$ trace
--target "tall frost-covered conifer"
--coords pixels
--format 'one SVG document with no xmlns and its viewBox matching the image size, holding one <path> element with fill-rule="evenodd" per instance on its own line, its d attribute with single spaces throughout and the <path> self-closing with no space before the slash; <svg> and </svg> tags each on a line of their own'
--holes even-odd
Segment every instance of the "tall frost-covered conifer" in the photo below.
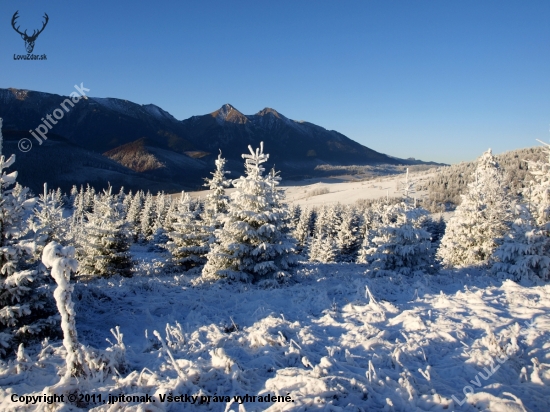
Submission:
<svg viewBox="0 0 550 412">
<path fill-rule="evenodd" d="M 231 172 L 225 170 L 226 159 L 222 158 L 220 153 L 215 161 L 216 169 L 212 174 L 212 178 L 206 178 L 204 186 L 208 187 L 211 191 L 207 196 L 204 205 L 203 221 L 214 230 L 219 228 L 221 224 L 221 220 L 228 210 L 229 199 L 224 190 L 230 186 L 230 182 L 225 175 Z"/>
<path fill-rule="evenodd" d="M 281 199 L 274 199 L 274 188 L 279 182 L 270 175 L 264 178 L 262 164 L 268 160 L 268 155 L 263 153 L 263 141 L 258 149 L 254 150 L 249 146 L 250 154 L 244 154 L 246 175 L 234 180 L 233 184 L 237 190 L 232 194 L 223 228 L 216 231 L 216 242 L 212 244 L 207 257 L 207 263 L 202 271 L 204 279 L 214 279 L 220 277 L 254 282 L 284 276 L 285 272 L 295 261 L 293 240 L 283 231 L 287 218 L 287 209 L 277 206 Z"/>
<path fill-rule="evenodd" d="M 493 253 L 498 244 L 498 240 L 502 238 L 507 231 L 510 217 L 510 201 L 502 172 L 490 149 L 479 158 L 473 181 L 468 186 L 467 194 L 462 195 L 462 203 L 456 208 L 455 215 L 449 220 L 437 254 L 445 266 L 462 266 L 486 264 Z"/>
<path fill-rule="evenodd" d="M 7 161 L 2 153 L 2 119 L 0 119 L 0 356 L 9 355 L 17 345 L 33 338 L 41 337 L 49 330 L 54 328 L 57 323 L 50 295 L 44 286 L 43 277 L 34 270 L 30 264 L 31 255 L 25 245 L 23 239 L 27 231 L 24 218 L 24 204 L 27 199 L 27 189 L 19 186 L 13 187 L 18 172 L 6 173 L 5 169 L 9 168 L 16 161 L 13 154 Z"/>
</svg>

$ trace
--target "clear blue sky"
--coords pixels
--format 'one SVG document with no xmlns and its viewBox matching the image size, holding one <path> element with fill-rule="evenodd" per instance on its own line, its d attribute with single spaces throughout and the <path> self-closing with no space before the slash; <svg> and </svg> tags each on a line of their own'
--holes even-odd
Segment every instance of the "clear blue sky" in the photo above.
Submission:
<svg viewBox="0 0 550 412">
<path fill-rule="evenodd" d="M 0 3 L 0 87 L 13 87 L 68 95 L 77 81 L 91 89 L 90 96 L 124 98 L 141 104 L 154 103 L 180 119 L 213 111 L 228 102 L 245 114 L 251 114 L 270 106 L 291 119 L 304 120 L 338 131 L 367 146 L 391 155 L 452 163 L 474 159 L 490 146 L 495 153 L 537 145 L 536 139 L 550 141 L 550 1 L 463 0 L 427 1 L 343 1 L 170 1 L 25 1 L 5 0 Z M 40 28 L 43 12 L 49 13 L 50 23 L 37 40 L 34 54 L 47 53 L 47 61 L 13 61 L 13 54 L 24 54 L 23 41 L 11 27 L 11 16 L 18 9 L 21 28 Z"/>
</svg>

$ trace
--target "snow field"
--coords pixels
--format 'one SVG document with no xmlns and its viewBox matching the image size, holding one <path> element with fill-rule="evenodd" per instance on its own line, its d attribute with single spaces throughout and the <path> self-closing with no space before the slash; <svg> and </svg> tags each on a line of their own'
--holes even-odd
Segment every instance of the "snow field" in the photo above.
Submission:
<svg viewBox="0 0 550 412">
<path fill-rule="evenodd" d="M 416 411 L 432 410 L 550 411 L 550 336 L 550 285 L 525 287 L 510 281 L 498 282 L 480 272 L 459 271 L 433 276 L 370 278 L 365 275 L 366 266 L 351 264 L 299 264 L 290 282 L 280 288 L 264 289 L 251 285 L 222 283 L 194 286 L 192 277 L 184 275 L 175 276 L 98 279 L 87 284 L 76 283 L 73 298 L 77 315 L 76 321 L 80 342 L 96 348 L 108 347 L 104 339 L 112 337 L 109 330 L 120 324 L 130 370 L 117 376 L 83 383 L 82 388 L 91 394 L 151 395 L 156 402 L 148 404 L 121 402 L 111 405 L 79 405 L 84 409 L 99 411 L 123 410 L 294 411 L 318 410 L 337 411 Z M 20 404 L 11 403 L 10 394 L 38 395 L 57 382 L 62 374 L 66 355 L 61 343 L 28 348 L 25 359 L 1 365 L 0 410 L 23 410 Z M 160 402 L 161 395 L 230 396 L 231 401 L 199 405 L 181 402 Z M 294 402 L 234 402 L 234 396 L 290 396 Z M 462 405 L 465 386 L 471 387 L 473 392 Z M 27 410 L 40 410 L 45 404 L 28 405 Z M 503 359 L 504 347 L 508 358 L 502 364 L 494 360 Z"/>
<path fill-rule="evenodd" d="M 319 179 L 311 179 L 299 182 L 301 185 L 285 185 L 284 179 L 280 188 L 286 192 L 286 201 L 290 204 L 304 206 L 317 207 L 322 205 L 339 203 L 343 205 L 354 204 L 362 199 L 376 199 L 388 197 L 399 197 L 403 194 L 400 188 L 400 184 L 405 181 L 405 173 L 401 174 L 374 178 L 364 181 L 348 180 L 344 177 Z M 411 172 L 409 176 L 420 186 L 435 174 L 431 172 Z M 202 191 L 188 192 L 193 199 L 204 199 L 210 191 Z M 414 195 L 419 199 L 425 195 L 425 191 L 419 191 Z M 231 188 L 226 190 L 228 194 L 232 193 L 235 189 Z M 315 194 L 326 190 L 329 192 L 322 194 Z"/>
</svg>

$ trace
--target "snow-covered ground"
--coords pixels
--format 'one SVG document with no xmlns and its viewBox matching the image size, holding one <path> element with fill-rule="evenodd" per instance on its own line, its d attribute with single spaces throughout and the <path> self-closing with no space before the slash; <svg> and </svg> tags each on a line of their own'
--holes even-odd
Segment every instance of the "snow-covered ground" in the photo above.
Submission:
<svg viewBox="0 0 550 412">
<path fill-rule="evenodd" d="M 372 178 L 368 180 L 360 180 L 352 176 L 343 176 L 327 178 L 310 179 L 296 182 L 282 181 L 281 187 L 286 193 L 286 199 L 289 204 L 296 204 L 302 206 L 318 206 L 324 204 L 354 204 L 362 199 L 376 199 L 386 197 L 402 197 L 401 185 L 407 179 L 404 174 Z M 433 176 L 433 172 L 417 172 L 409 174 L 409 179 L 415 182 L 415 186 L 420 187 Z M 204 199 L 210 191 L 199 191 L 197 192 L 189 192 L 191 197 Z M 416 191 L 414 196 L 420 199 L 427 194 L 423 191 Z M 236 189 L 228 189 L 226 193 L 231 193 Z"/>
<path fill-rule="evenodd" d="M 79 341 L 102 350 L 113 340 L 110 330 L 120 324 L 129 368 L 118 376 L 80 385 L 97 401 L 79 404 L 84 410 L 111 411 L 119 410 L 290 411 L 322 410 L 331 411 L 550 411 L 550 286 L 523 286 L 510 281 L 500 282 L 474 270 L 446 272 L 435 276 L 368 278 L 364 264 L 300 264 L 286 284 L 269 290 L 246 284 L 195 285 L 193 274 L 155 275 L 155 261 L 163 257 L 134 245 L 134 257 L 139 259 L 141 271 L 132 278 L 97 279 L 87 284 L 77 282 L 73 296 L 76 306 Z M 46 403 L 26 406 L 12 400 L 12 395 L 38 395 L 59 381 L 66 355 L 60 341 L 26 349 L 26 356 L 18 362 L 0 363 L 0 411 L 46 409 Z M 109 395 L 151 396 L 150 403 L 128 402 L 104 403 Z M 194 403 L 184 395 L 210 397 L 210 404 Z M 169 403 L 165 395 L 185 396 Z M 250 400 L 239 404 L 240 396 L 248 395 Z"/>
</svg>

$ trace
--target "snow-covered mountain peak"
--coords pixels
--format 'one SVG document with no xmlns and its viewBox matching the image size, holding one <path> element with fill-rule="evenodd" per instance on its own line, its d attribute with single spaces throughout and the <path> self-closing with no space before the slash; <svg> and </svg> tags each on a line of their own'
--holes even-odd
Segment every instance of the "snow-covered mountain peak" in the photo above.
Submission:
<svg viewBox="0 0 550 412">
<path fill-rule="evenodd" d="M 257 116 L 261 116 L 272 115 L 280 119 L 286 119 L 286 117 L 278 112 L 274 109 L 267 107 L 256 113 Z"/>
<path fill-rule="evenodd" d="M 229 104 L 224 104 L 221 108 L 211 114 L 220 124 L 226 122 L 237 123 L 241 124 L 245 123 L 249 120 L 246 116 Z"/>
</svg>

